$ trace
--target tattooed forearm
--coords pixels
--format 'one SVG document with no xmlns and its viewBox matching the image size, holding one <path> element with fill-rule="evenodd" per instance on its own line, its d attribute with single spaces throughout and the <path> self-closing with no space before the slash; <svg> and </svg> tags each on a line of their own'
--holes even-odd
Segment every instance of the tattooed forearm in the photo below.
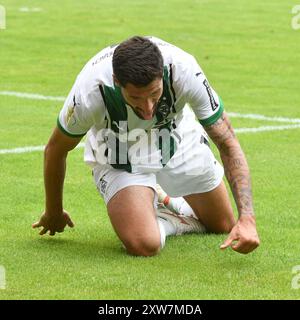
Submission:
<svg viewBox="0 0 300 320">
<path fill-rule="evenodd" d="M 225 174 L 231 188 L 237 207 L 239 214 L 254 214 L 253 208 L 251 183 L 249 169 L 245 156 L 235 135 L 229 120 L 226 114 L 223 114 L 221 118 L 214 124 L 205 128 L 210 137 L 219 149 L 221 157 L 225 170 Z"/>
<path fill-rule="evenodd" d="M 220 119 L 209 127 L 205 127 L 205 129 L 209 135 L 211 139 L 212 139 L 219 149 L 221 151 L 227 152 L 227 142 L 236 137 L 235 136 L 235 135 L 232 127 L 228 120 L 226 115 L 223 113 Z"/>
</svg>

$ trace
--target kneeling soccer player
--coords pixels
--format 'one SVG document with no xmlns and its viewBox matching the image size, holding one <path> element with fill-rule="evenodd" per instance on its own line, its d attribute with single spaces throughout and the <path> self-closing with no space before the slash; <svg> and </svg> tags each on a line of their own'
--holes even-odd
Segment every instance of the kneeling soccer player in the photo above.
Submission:
<svg viewBox="0 0 300 320">
<path fill-rule="evenodd" d="M 107 206 L 108 215 L 116 233 L 128 252 L 133 255 L 150 256 L 157 254 L 163 246 L 167 234 L 188 232 L 192 230 L 199 232 L 230 233 L 222 245 L 222 249 L 229 247 L 240 253 L 249 253 L 259 245 L 252 199 L 250 175 L 246 159 L 226 113 L 221 99 L 210 85 L 203 71 L 193 56 L 175 46 L 157 38 L 135 36 L 117 45 L 105 48 L 88 62 L 77 77 L 58 117 L 57 125 L 45 149 L 44 171 L 46 202 L 45 211 L 33 227 L 43 227 L 39 234 L 62 232 L 66 225 L 72 227 L 73 223 L 69 215 L 63 208 L 63 188 L 68 152 L 78 145 L 82 137 L 86 135 L 84 160 L 92 167 L 95 184 Z M 192 222 L 189 229 L 184 222 L 185 229 L 170 228 L 171 215 L 163 208 L 156 209 L 156 194 L 155 187 L 157 183 L 172 197 L 183 197 L 198 219 L 188 217 Z M 224 170 L 237 206 L 238 218 L 236 222 L 223 178 Z M 215 158 L 209 146 L 209 137 L 217 145 L 224 168 Z"/>
</svg>

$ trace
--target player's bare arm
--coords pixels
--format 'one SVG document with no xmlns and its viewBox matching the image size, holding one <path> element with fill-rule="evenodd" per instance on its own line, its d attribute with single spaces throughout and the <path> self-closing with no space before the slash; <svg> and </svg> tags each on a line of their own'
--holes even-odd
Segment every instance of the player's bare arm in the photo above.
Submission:
<svg viewBox="0 0 300 320">
<path fill-rule="evenodd" d="M 237 223 L 226 240 L 220 248 L 224 249 L 230 245 L 235 250 L 241 253 L 247 253 L 253 251 L 259 244 L 259 238 L 257 234 L 255 220 L 252 198 L 251 182 L 249 168 L 244 154 L 238 140 L 235 135 L 229 119 L 225 112 L 223 113 L 220 119 L 212 125 L 204 128 L 218 148 L 224 166 L 225 174 L 231 188 L 235 200 L 239 215 L 239 219 Z M 234 244 L 232 243 L 238 241 Z"/>
<path fill-rule="evenodd" d="M 224 164 L 225 174 L 233 193 L 238 209 L 239 215 L 245 214 L 250 215 L 254 215 L 252 200 L 251 184 L 249 170 L 244 154 L 236 137 L 227 115 L 224 113 L 217 122 L 210 126 L 205 128 L 206 131 L 218 148 L 223 164 Z"/>
<path fill-rule="evenodd" d="M 57 232 L 63 232 L 66 225 L 73 227 L 74 225 L 67 212 L 63 210 L 63 189 L 66 167 L 66 160 L 68 152 L 76 147 L 76 145 L 80 142 L 81 138 L 75 137 L 70 137 L 64 134 L 56 127 L 45 149 L 44 156 L 44 176 L 46 204 L 45 205 L 45 211 L 42 215 L 39 221 L 33 224 L 33 228 L 42 227 L 44 228 L 39 232 L 41 236 L 49 231 L 50 235 L 54 235 Z"/>
</svg>

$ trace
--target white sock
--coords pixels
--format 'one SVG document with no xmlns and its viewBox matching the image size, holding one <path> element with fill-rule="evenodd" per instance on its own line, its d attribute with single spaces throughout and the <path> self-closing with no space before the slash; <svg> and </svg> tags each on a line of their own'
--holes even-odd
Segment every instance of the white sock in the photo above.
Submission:
<svg viewBox="0 0 300 320">
<path fill-rule="evenodd" d="M 191 207 L 190 206 L 185 200 L 186 199 L 182 198 L 184 200 L 181 204 L 180 209 L 179 207 L 180 214 L 181 214 L 188 217 L 192 217 L 196 219 L 198 219 L 198 218 Z"/>
<path fill-rule="evenodd" d="M 187 217 L 193 217 L 197 219 L 198 219 L 193 210 L 185 200 L 183 197 L 179 197 L 173 198 L 174 197 L 170 197 L 166 199 L 165 199 L 164 203 L 166 207 L 170 209 L 170 210 L 183 215 Z"/>
<path fill-rule="evenodd" d="M 160 247 L 161 249 L 165 246 L 166 234 L 164 226 L 161 220 L 162 219 L 157 218 L 158 226 L 159 226 L 160 236 Z"/>
</svg>

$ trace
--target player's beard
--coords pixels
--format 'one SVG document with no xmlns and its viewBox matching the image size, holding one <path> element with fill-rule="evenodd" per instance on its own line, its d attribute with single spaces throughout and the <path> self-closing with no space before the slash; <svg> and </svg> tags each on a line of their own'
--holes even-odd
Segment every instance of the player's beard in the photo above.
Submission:
<svg viewBox="0 0 300 320">
<path fill-rule="evenodd" d="M 143 120 L 145 120 L 143 117 L 132 105 L 128 104 L 132 109 L 137 116 L 138 117 Z M 157 101 L 153 109 L 152 118 L 153 118 L 156 112 L 158 104 L 158 103 Z"/>
</svg>

